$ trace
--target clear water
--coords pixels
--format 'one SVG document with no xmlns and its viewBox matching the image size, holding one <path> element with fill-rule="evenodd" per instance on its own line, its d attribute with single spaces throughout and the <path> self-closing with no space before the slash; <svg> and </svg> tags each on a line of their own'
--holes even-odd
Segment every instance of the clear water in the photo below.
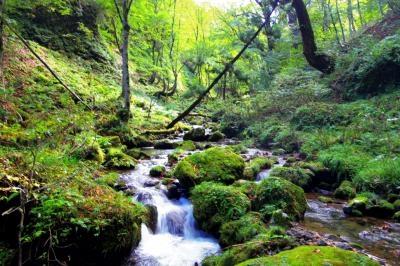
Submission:
<svg viewBox="0 0 400 266">
<path fill-rule="evenodd" d="M 150 180 L 157 180 L 149 176 L 149 172 L 152 167 L 158 165 L 167 165 L 167 155 L 173 150 L 152 150 L 153 155 L 151 160 L 144 160 L 139 163 L 136 169 L 123 175 L 122 178 L 128 185 L 136 190 L 135 199 L 145 204 L 156 206 L 158 214 L 156 231 L 153 233 L 146 225 L 142 224 L 142 238 L 139 245 L 127 263 L 127 265 L 152 266 L 192 266 L 199 263 L 207 256 L 218 252 L 220 248 L 217 240 L 197 228 L 193 214 L 193 207 L 191 203 L 188 199 L 182 198 L 178 200 L 172 200 L 168 199 L 165 193 L 165 187 L 161 185 L 153 187 L 145 187 L 145 183 Z"/>
</svg>

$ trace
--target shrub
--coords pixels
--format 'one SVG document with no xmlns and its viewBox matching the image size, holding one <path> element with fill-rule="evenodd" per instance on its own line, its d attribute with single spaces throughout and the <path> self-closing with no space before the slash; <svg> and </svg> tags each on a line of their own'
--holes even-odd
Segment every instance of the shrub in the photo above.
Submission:
<svg viewBox="0 0 400 266">
<path fill-rule="evenodd" d="M 191 196 L 194 208 L 194 215 L 200 227 L 204 230 L 211 233 L 218 234 L 220 227 L 225 223 L 236 220 L 245 215 L 250 206 L 250 200 L 237 188 L 209 182 L 205 182 L 192 189 Z"/>
<path fill-rule="evenodd" d="M 385 159 L 381 160 L 375 160 L 371 162 L 365 167 L 359 171 L 353 179 L 353 182 L 356 186 L 358 190 L 363 191 L 370 191 L 374 192 L 378 194 L 388 194 L 397 190 L 398 187 L 400 187 L 400 159 Z"/>
<path fill-rule="evenodd" d="M 197 184 L 199 184 L 205 181 L 209 181 L 220 182 L 226 184 L 231 184 L 236 180 L 241 178 L 245 166 L 244 161 L 241 157 L 233 152 L 229 149 L 219 148 L 211 148 L 205 151 L 193 154 L 187 157 L 177 164 L 174 170 L 174 175 L 184 187 L 191 187 Z"/>
<path fill-rule="evenodd" d="M 254 206 L 254 210 L 261 210 L 263 207 L 272 205 L 276 207 L 276 209 L 280 209 L 291 217 L 291 219 L 298 220 L 302 219 L 306 210 L 307 206 L 305 197 L 304 192 L 301 188 L 290 182 L 284 179 L 277 177 L 270 177 L 270 178 L 263 180 L 256 189 L 255 195 Z"/>
</svg>

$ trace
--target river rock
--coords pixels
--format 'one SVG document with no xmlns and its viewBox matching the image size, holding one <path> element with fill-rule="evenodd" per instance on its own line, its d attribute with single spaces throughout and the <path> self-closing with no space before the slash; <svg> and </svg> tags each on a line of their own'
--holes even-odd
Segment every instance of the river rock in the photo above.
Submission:
<svg viewBox="0 0 400 266">
<path fill-rule="evenodd" d="M 169 199 L 179 199 L 181 196 L 182 195 L 181 190 L 179 183 L 175 183 L 175 182 L 173 183 L 168 185 L 167 188 L 167 192 L 166 194 Z"/>
<path fill-rule="evenodd" d="M 185 134 L 183 138 L 185 139 L 183 140 L 201 141 L 205 141 L 207 138 L 205 131 L 205 129 L 200 127 L 196 127 L 198 128 L 194 128 L 190 131 Z"/>
<path fill-rule="evenodd" d="M 156 232 L 158 219 L 158 211 L 156 206 L 152 205 L 146 205 L 147 211 L 148 209 L 149 217 L 148 222 L 147 224 L 150 230 L 154 233 Z"/>
<path fill-rule="evenodd" d="M 172 142 L 169 140 L 161 140 L 157 142 L 156 142 L 154 146 L 155 149 L 166 150 L 170 149 L 174 149 L 178 147 L 178 143 Z"/>
<path fill-rule="evenodd" d="M 144 187 L 153 187 L 158 185 L 159 183 L 160 185 L 160 181 L 158 180 L 151 179 L 147 180 L 144 184 Z"/>
<path fill-rule="evenodd" d="M 225 135 L 218 131 L 217 131 L 208 136 L 208 140 L 212 142 L 217 142 L 223 139 L 224 139 Z"/>
<path fill-rule="evenodd" d="M 137 201 L 142 203 L 145 204 L 151 204 L 153 200 L 153 199 L 152 195 L 148 192 L 144 191 L 141 191 L 137 193 L 136 198 Z"/>
</svg>

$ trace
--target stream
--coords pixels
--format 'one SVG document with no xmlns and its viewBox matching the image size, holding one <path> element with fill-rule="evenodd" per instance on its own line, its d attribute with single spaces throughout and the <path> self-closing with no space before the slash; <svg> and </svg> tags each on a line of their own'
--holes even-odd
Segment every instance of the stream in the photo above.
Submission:
<svg viewBox="0 0 400 266">
<path fill-rule="evenodd" d="M 135 200 L 151 206 L 157 210 L 157 222 L 152 229 L 143 224 L 141 229 L 142 239 L 138 246 L 124 265 L 155 266 L 186 266 L 201 265 L 201 261 L 206 257 L 220 251 L 218 240 L 197 228 L 193 214 L 193 206 L 189 200 L 182 197 L 178 200 L 172 200 L 167 197 L 167 188 L 160 183 L 160 179 L 150 177 L 149 172 L 153 166 L 163 165 L 169 170 L 168 155 L 175 150 L 159 150 L 150 147 L 146 152 L 152 157 L 148 160 L 140 160 L 136 169 L 121 175 L 121 179 L 126 183 L 127 187 L 132 189 Z M 389 265 L 399 265 L 397 260 L 400 256 L 400 225 L 379 219 L 362 217 L 358 218 L 346 216 L 342 210 L 345 202 L 337 202 L 330 204 L 321 203 L 318 199 L 319 194 L 307 193 L 307 200 L 309 207 L 305 215 L 305 220 L 299 225 L 305 229 L 326 236 L 334 236 L 349 243 L 356 243 L 362 246 L 364 253 L 383 259 Z M 249 149 L 242 156 L 247 159 L 257 156 L 271 155 L 267 151 L 256 149 Z M 259 172 L 256 182 L 269 177 L 270 169 Z M 281 166 L 285 164 L 285 160 L 281 156 L 277 165 Z M 231 144 L 231 139 L 217 145 L 224 146 Z M 172 141 L 182 141 L 180 137 Z"/>
</svg>

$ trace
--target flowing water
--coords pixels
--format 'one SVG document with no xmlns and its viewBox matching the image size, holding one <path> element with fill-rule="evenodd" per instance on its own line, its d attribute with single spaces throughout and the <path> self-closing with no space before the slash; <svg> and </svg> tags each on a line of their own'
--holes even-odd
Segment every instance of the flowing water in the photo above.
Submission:
<svg viewBox="0 0 400 266">
<path fill-rule="evenodd" d="M 151 205 L 157 207 L 157 224 L 154 232 L 144 224 L 142 226 L 142 239 L 138 247 L 133 254 L 128 265 L 152 266 L 180 266 L 200 264 L 205 257 L 219 251 L 220 247 L 216 239 L 197 229 L 193 215 L 193 207 L 190 201 L 184 198 L 177 200 L 170 200 L 166 195 L 166 188 L 160 184 L 154 185 L 160 181 L 149 176 L 149 172 L 152 167 L 158 165 L 163 165 L 167 166 L 167 156 L 174 150 L 148 150 L 152 152 L 152 159 L 140 161 L 136 169 L 121 176 L 127 185 L 136 191 L 135 196 L 136 200 L 141 202 L 146 205 Z"/>
<path fill-rule="evenodd" d="M 158 165 L 163 165 L 167 167 L 168 155 L 174 150 L 160 150 L 149 149 L 151 160 L 141 160 L 136 169 L 123 175 L 122 178 L 135 193 L 135 199 L 143 204 L 154 206 L 157 210 L 157 222 L 153 231 L 145 225 L 142 225 L 142 239 L 139 245 L 134 251 L 126 265 L 153 266 L 188 266 L 199 265 L 206 256 L 220 252 L 220 247 L 216 239 L 197 228 L 193 215 L 193 206 L 188 199 L 171 200 L 166 196 L 167 192 L 165 186 L 158 182 L 161 180 L 149 177 L 149 172 L 152 167 Z M 329 204 L 322 203 L 317 199 L 319 195 L 307 194 L 309 208 L 305 215 L 305 219 L 302 225 L 307 229 L 322 234 L 330 234 L 338 236 L 347 241 L 361 244 L 368 253 L 384 259 L 391 265 L 399 265 L 398 259 L 400 255 L 400 225 L 373 218 L 358 218 L 345 216 L 342 210 L 344 202 Z M 250 149 L 242 156 L 247 160 L 256 156 L 268 156 L 269 152 L 257 149 Z M 258 173 L 257 182 L 269 177 L 271 168 Z M 280 157 L 277 166 L 281 166 L 285 164 L 284 158 Z M 232 139 L 218 145 L 225 146 L 233 143 Z M 179 138 L 171 141 L 179 141 L 183 139 Z"/>
</svg>

